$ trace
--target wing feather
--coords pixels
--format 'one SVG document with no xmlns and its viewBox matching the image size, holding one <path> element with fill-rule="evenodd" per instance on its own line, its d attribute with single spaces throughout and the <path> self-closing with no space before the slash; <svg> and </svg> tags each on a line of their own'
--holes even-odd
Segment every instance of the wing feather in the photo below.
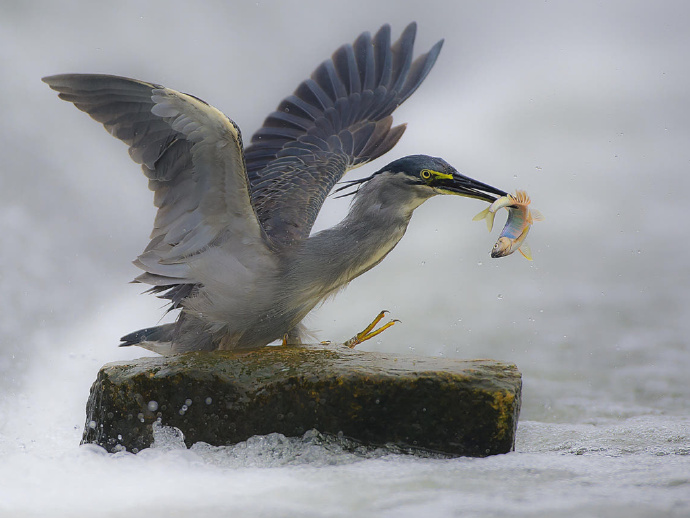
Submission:
<svg viewBox="0 0 690 518">
<path fill-rule="evenodd" d="M 254 134 L 245 154 L 253 202 L 262 226 L 274 243 L 289 244 L 307 238 L 327 194 L 348 170 L 375 159 L 391 149 L 403 134 L 405 126 L 392 126 L 392 112 L 416 90 L 431 69 L 441 49 L 442 41 L 437 43 L 430 51 L 413 60 L 413 49 L 417 25 L 412 23 L 405 29 L 397 42 L 391 46 L 390 27 L 385 24 L 373 37 L 368 33 L 361 34 L 351 45 L 343 45 L 288 97 L 279 104 L 278 109 L 267 117 L 262 127 Z"/>
<path fill-rule="evenodd" d="M 136 279 L 154 286 L 156 291 L 170 290 L 170 297 L 177 305 L 198 283 L 191 271 L 190 262 L 211 248 L 234 242 L 253 243 L 268 253 L 265 237 L 251 202 L 240 131 L 234 123 L 218 110 L 196 98 L 155 84 L 114 76 L 79 74 L 68 74 L 44 78 L 45 82 L 59 93 L 60 98 L 70 102 L 99 122 L 114 136 L 128 145 L 131 158 L 140 164 L 154 194 L 154 204 L 158 208 L 150 243 L 134 263 L 146 272 Z M 298 125 L 292 135 L 301 134 L 304 128 Z M 282 117 L 287 122 L 291 122 L 290 117 Z M 181 285 L 191 285 L 182 290 Z"/>
</svg>

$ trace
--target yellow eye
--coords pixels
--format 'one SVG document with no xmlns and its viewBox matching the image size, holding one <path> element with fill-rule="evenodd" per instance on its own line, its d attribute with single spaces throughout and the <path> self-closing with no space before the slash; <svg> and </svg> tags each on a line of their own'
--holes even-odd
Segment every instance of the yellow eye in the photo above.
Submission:
<svg viewBox="0 0 690 518">
<path fill-rule="evenodd" d="M 425 169 L 420 172 L 421 179 L 422 178 L 426 180 L 430 179 L 432 174 L 430 170 L 426 169 Z"/>
</svg>

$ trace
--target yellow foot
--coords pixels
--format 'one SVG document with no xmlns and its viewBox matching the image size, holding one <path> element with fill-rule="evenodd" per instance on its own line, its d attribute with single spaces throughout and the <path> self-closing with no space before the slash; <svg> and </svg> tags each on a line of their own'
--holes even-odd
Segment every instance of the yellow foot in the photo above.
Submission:
<svg viewBox="0 0 690 518">
<path fill-rule="evenodd" d="M 392 320 L 374 331 L 375 326 L 380 322 L 388 311 L 383 309 L 377 316 L 370 325 L 366 327 L 363 331 L 359 333 L 350 339 L 344 342 L 344 345 L 350 348 L 353 348 L 357 345 L 367 340 L 376 336 L 395 324 L 398 320 Z"/>
</svg>

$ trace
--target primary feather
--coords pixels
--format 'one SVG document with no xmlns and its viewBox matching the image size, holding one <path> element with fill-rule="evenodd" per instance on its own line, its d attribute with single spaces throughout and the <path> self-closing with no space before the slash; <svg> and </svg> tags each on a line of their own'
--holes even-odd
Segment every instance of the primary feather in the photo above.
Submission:
<svg viewBox="0 0 690 518">
<path fill-rule="evenodd" d="M 366 163 L 388 152 L 402 136 L 405 126 L 392 126 L 392 112 L 417 89 L 435 63 L 443 42 L 439 41 L 431 50 L 413 60 L 413 48 L 417 24 L 411 23 L 403 32 L 399 39 L 391 46 L 390 26 L 384 25 L 373 37 L 368 33 L 361 34 L 353 44 L 344 45 L 318 67 L 310 78 L 301 83 L 292 95 L 284 99 L 253 136 L 245 154 L 253 201 L 264 229 L 272 240 L 285 245 L 308 236 L 327 195 L 348 170 Z"/>
</svg>

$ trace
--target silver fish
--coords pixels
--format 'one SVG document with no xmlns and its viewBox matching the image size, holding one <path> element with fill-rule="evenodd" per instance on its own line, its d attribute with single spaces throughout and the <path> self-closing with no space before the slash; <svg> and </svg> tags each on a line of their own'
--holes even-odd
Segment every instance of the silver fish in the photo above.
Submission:
<svg viewBox="0 0 690 518">
<path fill-rule="evenodd" d="M 529 208 L 531 200 L 525 191 L 516 190 L 515 196 L 511 194 L 497 199 L 489 207 L 478 214 L 473 218 L 474 222 L 485 219 L 489 230 L 492 231 L 495 214 L 498 210 L 505 207 L 509 213 L 506 223 L 500 235 L 491 252 L 491 258 L 505 257 L 517 250 L 528 260 L 532 260 L 531 250 L 525 240 L 528 233 L 534 221 L 541 221 L 545 218 L 538 210 Z"/>
</svg>

